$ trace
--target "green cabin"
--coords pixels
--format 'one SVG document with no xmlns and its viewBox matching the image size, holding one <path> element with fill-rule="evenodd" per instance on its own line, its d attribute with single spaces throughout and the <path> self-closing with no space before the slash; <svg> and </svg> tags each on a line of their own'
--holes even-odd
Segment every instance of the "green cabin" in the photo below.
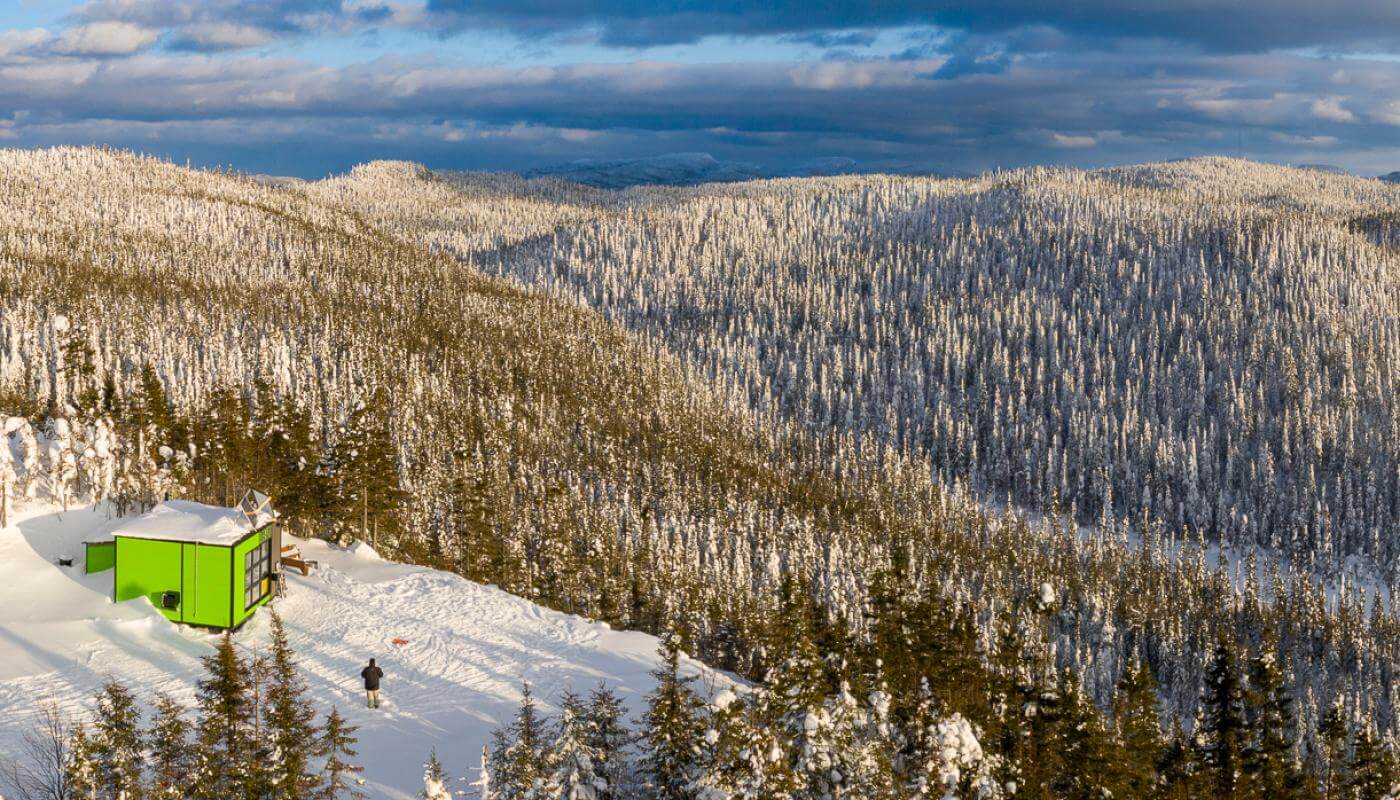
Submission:
<svg viewBox="0 0 1400 800">
<path fill-rule="evenodd" d="M 86 572 L 91 573 L 113 569 L 113 599 L 120 602 L 146 596 L 157 610 L 173 622 L 219 629 L 236 630 L 272 597 L 280 555 L 281 534 L 275 513 L 265 496 L 252 491 L 236 509 L 178 500 L 162 502 L 143 515 L 114 522 L 104 532 L 86 543 Z"/>
</svg>

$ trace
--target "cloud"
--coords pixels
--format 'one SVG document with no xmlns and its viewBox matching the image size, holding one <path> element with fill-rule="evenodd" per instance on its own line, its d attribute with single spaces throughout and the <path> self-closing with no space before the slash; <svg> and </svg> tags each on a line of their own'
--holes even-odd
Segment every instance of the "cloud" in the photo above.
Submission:
<svg viewBox="0 0 1400 800">
<path fill-rule="evenodd" d="M 441 166 L 497 167 L 585 157 L 628 158 L 665 152 L 709 152 L 726 161 L 797 165 L 813 159 L 852 158 L 862 164 L 910 171 L 928 167 L 964 171 L 1045 162 L 1085 165 L 1176 157 L 1223 151 L 1289 162 L 1306 151 L 1327 148 L 1328 160 L 1372 173 L 1400 160 L 1400 62 L 1355 56 L 1344 59 L 1294 53 L 1213 52 L 1144 38 L 1127 45 L 1038 23 L 981 32 L 925 28 L 880 34 L 879 43 L 908 43 L 907 51 L 890 58 L 888 45 L 857 55 L 826 52 L 809 60 L 731 63 L 710 59 L 620 61 L 605 53 L 594 63 L 526 63 L 510 66 L 470 66 L 454 56 L 462 40 L 418 37 L 422 56 L 384 56 L 335 68 L 290 57 L 295 48 L 255 49 L 280 38 L 348 31 L 369 24 L 408 24 L 414 17 L 408 4 L 319 2 L 315 0 L 106 0 L 83 7 L 58 34 L 40 30 L 0 34 L 0 108 L 34 111 L 6 128 L 9 143 L 99 142 L 165 149 L 180 158 L 218 152 L 218 164 L 239 156 L 252 165 L 304 158 L 300 171 L 336 168 L 381 155 L 419 159 Z M 133 34 L 123 48 L 72 47 L 100 25 Z M 834 37 L 874 30 L 870 27 L 832 27 Z M 829 10 L 816 9 L 822 25 L 837 20 Z"/>
<path fill-rule="evenodd" d="M 169 47 L 178 50 L 215 52 L 257 47 L 275 39 L 330 33 L 337 34 L 353 33 L 377 26 L 405 26 L 422 17 L 422 4 L 380 0 L 168 0 L 90 0 L 72 13 L 71 18 L 84 25 L 122 23 L 168 33 Z"/>
<path fill-rule="evenodd" d="M 1087 148 L 1096 146 L 1098 142 L 1095 136 L 1089 135 L 1069 135 L 1056 132 L 1052 132 L 1050 139 L 1052 145 L 1059 148 Z"/>
<path fill-rule="evenodd" d="M 1311 148 L 1324 147 L 1331 147 L 1337 145 L 1340 141 L 1337 137 L 1324 135 L 1305 136 L 1280 133 L 1273 133 L 1272 138 L 1279 142 L 1290 145 L 1303 146 Z"/>
<path fill-rule="evenodd" d="M 946 50 L 947 55 L 940 66 L 928 76 L 934 79 L 948 80 L 971 75 L 989 75 L 1004 73 L 1020 57 L 1006 43 L 985 41 L 967 37 L 959 37 L 946 47 L 932 47 L 914 48 L 900 55 L 904 58 L 937 50 Z"/>
<path fill-rule="evenodd" d="M 157 31 L 127 22 L 113 21 L 100 21 L 68 28 L 61 33 L 51 47 L 56 53 L 84 56 L 116 56 L 129 55 L 145 49 L 155 43 L 159 36 Z"/>
<path fill-rule="evenodd" d="M 1311 106 L 1313 116 L 1327 121 L 1348 123 L 1355 121 L 1356 117 L 1352 112 L 1342 107 L 1343 98 L 1335 96 L 1315 100 Z"/>
<path fill-rule="evenodd" d="M 178 27 L 171 41 L 172 48 L 200 51 L 234 50 L 255 47 L 266 43 L 273 38 L 273 33 L 267 29 L 228 22 L 203 22 Z"/>
<path fill-rule="evenodd" d="M 979 34 L 996 34 L 1031 26 L 1045 26 L 1081 37 L 1162 39 L 1192 43 L 1206 49 L 1224 52 L 1259 52 L 1278 48 L 1327 47 L 1334 48 L 1395 47 L 1400 40 L 1400 5 L 1390 0 L 1197 0 L 1190 2 L 1099 0 L 892 0 L 875 3 L 839 2 L 813 3 L 802 0 L 738 0 L 706 6 L 684 0 L 606 0 L 602 2 L 521 2 L 517 0 L 427 0 L 428 23 L 442 30 L 502 28 L 530 38 L 583 30 L 596 31 L 600 42 L 614 46 L 633 47 L 695 42 L 707 36 L 801 35 L 830 31 L 934 25 Z"/>
<path fill-rule="evenodd" d="M 858 30 L 856 31 L 814 31 L 797 34 L 788 34 L 783 37 L 784 41 L 800 44 L 805 44 L 825 49 L 870 47 L 878 38 L 877 32 L 872 30 Z"/>
<path fill-rule="evenodd" d="M 34 61 L 27 63 L 0 67 L 0 77 L 16 85 L 36 90 L 32 94 L 41 97 L 46 95 L 46 86 L 83 84 L 99 71 L 97 64 L 90 62 L 61 61 L 57 62 Z"/>
<path fill-rule="evenodd" d="M 1372 115 L 1376 120 L 1384 124 L 1392 126 L 1400 127 L 1400 101 L 1391 101 L 1373 112 Z"/>
<path fill-rule="evenodd" d="M 443 37 L 471 31 L 501 31 L 525 39 L 575 43 L 585 40 L 604 47 L 638 48 L 697 43 L 709 37 L 778 37 L 781 41 L 837 51 L 871 48 L 884 30 L 935 31 L 950 47 L 944 76 L 999 73 L 1018 55 L 1033 50 L 1121 49 L 1155 41 L 1212 53 L 1254 53 L 1309 48 L 1328 53 L 1400 52 L 1400 3 L 1390 0 L 1201 0 L 1174 3 L 1163 0 L 917 0 L 812 3 L 807 0 L 733 0 L 703 4 L 688 0 L 301 0 L 89 0 L 70 14 L 76 23 L 121 22 L 164 33 L 171 48 L 214 51 L 255 47 L 275 39 L 393 28 L 424 31 Z M 1024 41 L 1029 30 L 1040 41 Z M 929 58 L 928 52 L 909 57 Z"/>
<path fill-rule="evenodd" d="M 0 61 L 17 56 L 21 56 L 36 51 L 53 40 L 53 35 L 45 29 L 12 29 L 10 30 L 0 30 Z"/>
</svg>

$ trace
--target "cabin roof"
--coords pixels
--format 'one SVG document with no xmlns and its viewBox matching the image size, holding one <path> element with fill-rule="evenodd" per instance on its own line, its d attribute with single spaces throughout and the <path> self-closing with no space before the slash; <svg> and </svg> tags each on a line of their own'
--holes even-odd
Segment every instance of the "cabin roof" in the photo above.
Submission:
<svg viewBox="0 0 1400 800">
<path fill-rule="evenodd" d="M 89 541 L 94 542 L 113 541 L 117 536 L 173 541 L 194 542 L 224 546 L 234 545 L 248 535 L 274 521 L 275 515 L 267 505 L 251 516 L 239 508 L 222 507 L 181 500 L 170 500 L 158 504 L 149 511 L 136 517 L 115 520 Z"/>
</svg>

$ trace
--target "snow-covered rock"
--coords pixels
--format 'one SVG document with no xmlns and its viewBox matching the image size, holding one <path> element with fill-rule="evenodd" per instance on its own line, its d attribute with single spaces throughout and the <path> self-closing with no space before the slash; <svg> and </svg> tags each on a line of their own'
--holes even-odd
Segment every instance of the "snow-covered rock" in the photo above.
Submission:
<svg viewBox="0 0 1400 800">
<path fill-rule="evenodd" d="M 346 549 L 348 553 L 356 558 L 365 560 L 376 561 L 382 561 L 383 559 L 373 547 L 365 542 L 357 540 Z"/>
</svg>

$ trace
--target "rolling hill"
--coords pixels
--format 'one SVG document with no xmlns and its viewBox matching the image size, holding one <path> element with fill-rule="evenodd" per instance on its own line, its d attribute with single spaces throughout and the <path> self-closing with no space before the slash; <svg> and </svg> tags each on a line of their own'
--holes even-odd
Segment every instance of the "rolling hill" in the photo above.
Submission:
<svg viewBox="0 0 1400 800">
<path fill-rule="evenodd" d="M 1393 604 L 1400 494 L 1396 441 L 1397 255 L 1389 240 L 1400 193 L 1377 181 L 1216 159 L 1088 172 L 1035 169 L 957 180 L 866 175 L 608 191 L 552 178 L 438 172 L 403 162 L 374 162 L 327 181 L 273 184 L 99 149 L 0 152 L 0 409 L 19 418 L 0 485 L 21 509 L 34 486 L 77 504 L 104 501 L 128 508 L 174 493 L 223 504 L 247 485 L 272 493 L 295 532 L 332 541 L 369 539 L 384 556 L 452 572 L 544 606 L 640 631 L 681 630 L 705 662 L 758 681 L 783 664 L 792 642 L 780 612 L 803 604 L 829 658 L 867 659 L 882 585 L 966 614 L 979 652 L 992 660 L 1013 628 L 1044 638 L 1053 676 L 1070 675 L 1104 708 L 1139 657 L 1156 673 L 1167 718 L 1191 721 L 1217 640 L 1277 641 L 1306 732 L 1339 700 L 1357 723 L 1395 730 L 1397 704 L 1387 678 L 1400 663 L 1400 615 Z M 964 711 L 988 715 L 989 697 L 970 691 Z M 896 698 L 911 703 L 919 684 L 911 672 Z"/>
</svg>

